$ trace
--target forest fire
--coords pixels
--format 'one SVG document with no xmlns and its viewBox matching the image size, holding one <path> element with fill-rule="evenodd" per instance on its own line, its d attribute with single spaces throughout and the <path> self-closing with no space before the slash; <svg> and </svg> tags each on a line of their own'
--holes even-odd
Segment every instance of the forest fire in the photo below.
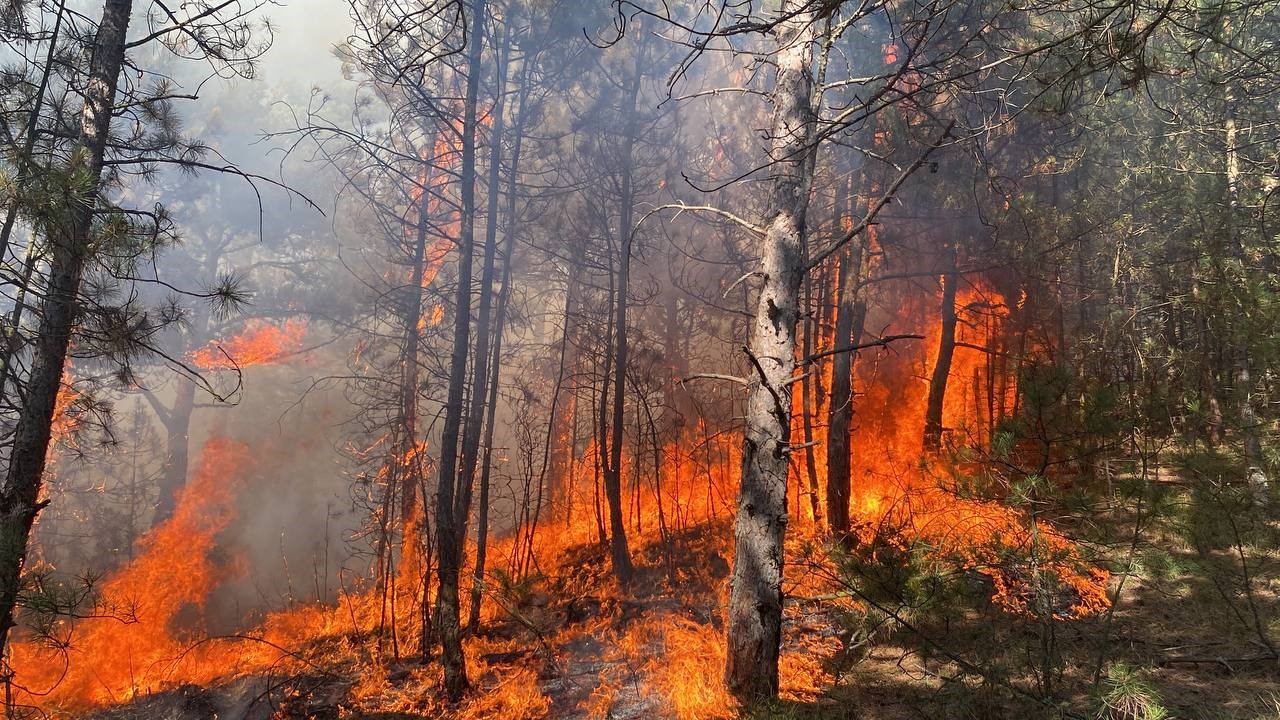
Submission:
<svg viewBox="0 0 1280 720">
<path fill-rule="evenodd" d="M 1106 574 L 1082 561 L 1072 544 L 1052 528 L 998 502 L 958 496 L 948 484 L 960 466 L 924 452 L 922 439 L 928 383 L 922 379 L 936 361 L 936 344 L 914 343 L 893 350 L 864 352 L 858 363 L 859 423 L 854 433 L 866 450 L 857 457 L 852 508 L 854 548 L 887 562 L 917 546 L 991 578 L 993 602 L 1010 612 L 1066 619 L 1096 614 L 1107 606 Z M 198 472 L 183 494 L 176 515 L 141 542 L 141 554 L 106 580 L 95 612 L 104 618 L 69 622 L 59 628 L 59 650 L 26 642 L 15 645 L 13 662 L 28 689 L 52 688 L 42 707 L 84 707 L 188 683 L 205 684 L 282 660 L 281 652 L 268 647 L 246 648 L 244 640 L 201 640 L 199 616 L 207 596 L 235 565 L 216 561 L 217 534 L 231 520 L 236 492 L 254 453 L 246 446 L 215 438 L 205 447 Z M 626 502 L 627 530 L 635 547 L 647 549 L 664 586 L 704 585 L 723 601 L 728 539 L 723 533 L 693 562 L 674 549 L 691 536 L 729 521 L 740 457 L 734 434 L 711 429 L 701 420 L 674 442 L 651 450 L 629 449 L 623 455 L 623 477 L 652 476 L 652 483 L 635 483 Z M 674 717 L 691 720 L 726 717 L 736 702 L 715 682 L 724 661 L 723 639 L 713 626 L 690 622 L 668 609 L 620 627 L 608 612 L 595 623 L 548 637 L 560 654 L 584 641 L 618 648 L 597 658 L 612 667 L 582 706 L 590 717 L 603 717 L 621 694 L 621 667 L 639 669 Z M 491 554 L 503 576 L 518 581 L 541 572 L 566 572 L 584 547 L 596 546 L 608 537 L 606 499 L 599 481 L 600 452 L 591 441 L 551 484 L 556 489 L 551 506 L 520 517 L 508 537 L 496 539 Z M 955 443 L 986 453 L 990 450 L 974 431 L 977 408 L 984 405 L 975 396 L 993 369 L 990 351 L 1009 312 L 998 292 L 977 282 L 957 295 L 959 349 L 952 365 L 943 423 Z M 349 633 L 387 613 L 385 600 L 373 589 L 343 598 L 331 609 L 316 607 L 276 613 L 249 635 L 305 644 L 347 627 Z M 256 328 L 224 346 L 233 357 L 271 363 L 300 340 L 302 327 Z M 410 639 L 415 574 L 423 572 L 415 544 L 406 546 L 395 591 L 402 606 L 397 635 Z M 801 655 L 782 664 L 783 693 L 808 697 L 822 671 Z M 793 593 L 819 594 L 840 588 L 821 577 L 797 578 Z M 86 660 L 109 651 L 129 659 L 107 673 Z M 426 448 L 421 442 L 396 464 L 396 475 L 413 470 Z M 911 323 L 925 329 L 937 319 L 922 299 Z M 823 535 L 811 518 L 795 528 L 797 541 Z M 1015 401 L 1016 383 L 999 378 L 1002 407 Z M 799 499 L 808 469 L 799 461 L 791 476 Z M 502 621 L 502 603 L 487 605 L 482 621 Z M 598 597 L 609 605 L 624 600 L 616 584 Z M 361 691 L 373 698 L 386 691 L 385 679 Z M 533 707 L 508 695 L 502 708 Z M 511 691 L 528 696 L 528 686 L 511 685 Z M 820 483 L 826 483 L 825 466 L 815 468 Z M 344 621 L 342 603 L 356 616 Z M 798 545 L 787 551 L 804 560 Z M 504 696 L 494 691 L 487 707 Z"/>
<path fill-rule="evenodd" d="M 247 0 L 183 2 L 16 2 L 0 14 L 7 133 L 0 140 L 0 462 L 0 691 L 6 720 L 345 720 L 744 720 L 751 718 L 1197 717 L 1230 699 L 1232 718 L 1273 714 L 1278 639 L 1280 395 L 1280 257 L 1269 207 L 1277 191 L 1280 0 L 1210 8 L 1184 0 L 1117 9 L 1094 1 L 974 4 L 812 2 L 581 5 L 503 0 Z"/>
<path fill-rule="evenodd" d="M 102 582 L 90 617 L 61 622 L 48 629 L 46 637 L 16 642 L 11 649 L 13 665 L 29 698 L 48 710 L 119 702 L 181 682 L 209 682 L 239 665 L 235 654 L 215 645 L 193 648 L 191 635 L 207 597 L 225 575 L 234 572 L 234 565 L 217 559 L 217 535 L 234 517 L 236 494 L 252 461 L 248 446 L 214 438 L 206 444 L 192 481 L 182 492 L 174 517 L 141 540 L 137 557 Z"/>
<path fill-rule="evenodd" d="M 222 341 L 212 341 L 205 347 L 191 352 L 191 358 L 194 365 L 202 370 L 224 370 L 276 363 L 300 350 L 307 331 L 306 321 L 298 319 L 290 319 L 279 325 L 261 321 L 250 322 L 242 333 Z"/>
<path fill-rule="evenodd" d="M 54 414 L 52 422 L 52 435 L 56 442 L 73 435 L 82 423 L 75 410 L 75 404 L 81 394 L 75 390 L 72 377 L 68 373 L 64 378 L 57 395 Z"/>
</svg>

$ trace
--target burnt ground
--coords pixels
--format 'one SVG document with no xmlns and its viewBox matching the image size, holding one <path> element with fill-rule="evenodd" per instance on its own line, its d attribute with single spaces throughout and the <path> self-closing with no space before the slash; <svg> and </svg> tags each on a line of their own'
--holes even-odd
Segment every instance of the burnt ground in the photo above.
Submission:
<svg viewBox="0 0 1280 720">
<path fill-rule="evenodd" d="M 433 663 L 378 663 L 334 648 L 354 645 L 337 638 L 317 638 L 316 647 L 297 649 L 312 667 L 238 679 L 212 687 L 182 686 L 86 716 L 92 720 L 219 720 L 479 718 L 540 718 L 636 720 L 654 718 L 909 719 L 1090 718 L 1154 720 L 1157 716 L 1098 714 L 1109 685 L 1105 669 L 1125 663 L 1171 717 L 1186 720 L 1277 720 L 1280 716 L 1280 665 L 1260 638 L 1280 636 L 1280 559 L 1272 555 L 1252 560 L 1251 593 L 1263 633 L 1240 593 L 1191 569 L 1197 553 L 1155 533 L 1151 540 L 1168 545 L 1168 569 L 1129 576 L 1113 613 L 1070 623 L 1015 622 L 980 600 L 980 592 L 959 599 L 955 608 L 926 613 L 896 607 L 894 621 L 818 586 L 790 587 L 783 655 L 783 699 L 743 710 L 712 694 L 684 707 L 671 698 L 710 687 L 723 659 L 697 644 L 722 632 L 719 613 L 729 569 L 724 550 L 709 539 L 729 537 L 727 526 L 702 527 L 637 550 L 638 576 L 623 601 L 610 575 L 606 549 L 594 545 L 570 549 L 554 572 L 497 600 L 506 610 L 468 642 L 474 696 L 460 706 L 447 706 L 438 695 L 438 669 Z M 1043 678 L 1034 671 L 1047 651 L 1056 658 L 1049 676 L 1054 702 L 1040 700 Z M 1228 571 L 1238 559 L 1227 548 L 1207 557 Z M 1132 554 L 1117 545 L 1112 566 L 1136 566 Z"/>
</svg>

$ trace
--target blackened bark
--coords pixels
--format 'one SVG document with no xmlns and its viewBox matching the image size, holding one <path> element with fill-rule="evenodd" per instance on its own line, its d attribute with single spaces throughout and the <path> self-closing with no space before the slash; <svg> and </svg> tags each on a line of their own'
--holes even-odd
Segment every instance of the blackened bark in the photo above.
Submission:
<svg viewBox="0 0 1280 720">
<path fill-rule="evenodd" d="M 434 166 L 429 162 L 422 165 L 410 276 L 404 299 L 398 418 L 386 492 L 389 499 L 400 493 L 399 525 L 401 534 L 401 575 L 413 573 L 420 578 L 431 565 L 430 543 L 422 541 L 429 536 L 425 500 L 419 497 L 419 486 L 422 482 L 422 463 L 418 448 L 418 397 L 421 373 L 421 338 L 428 232 L 431 222 L 430 211 Z M 419 620 L 419 654 L 425 660 L 431 656 L 433 629 L 429 611 L 429 585 L 424 582 L 421 586 L 421 610 Z M 398 623 L 395 617 L 396 574 L 388 573 L 378 579 L 387 584 L 383 597 L 390 601 L 392 619 L 390 623 L 394 654 L 399 656 L 399 642 L 396 636 Z M 389 540 L 390 507 L 384 511 L 383 541 Z M 386 568 L 391 568 L 390 552 L 386 553 Z"/>
<path fill-rule="evenodd" d="M 486 563 L 494 423 L 498 389 L 501 373 L 501 359 L 503 335 L 509 300 L 515 237 L 515 221 L 518 157 L 523 126 L 517 119 L 510 169 L 506 185 L 505 227 L 502 251 L 501 287 L 496 308 L 487 382 L 486 414 L 482 441 L 483 447 L 477 527 L 477 546 L 467 626 L 473 628 L 479 623 Z M 496 236 L 501 157 L 500 144 L 505 127 L 503 115 L 508 53 L 510 49 L 506 35 L 509 19 L 502 40 L 502 57 L 499 63 L 498 100 L 495 105 L 495 114 L 489 188 L 490 195 L 489 210 L 490 214 L 487 243 Z M 524 91 L 522 86 L 521 99 L 516 111 L 518 118 L 523 105 Z M 527 81 L 527 71 L 521 70 L 520 81 Z"/>
<path fill-rule="evenodd" d="M 619 241 L 620 254 L 615 298 L 612 415 L 610 425 L 609 461 L 605 467 L 604 481 L 609 517 L 611 559 L 615 575 L 623 585 L 630 583 L 634 569 L 630 558 L 621 499 L 621 460 L 624 431 L 625 380 L 628 358 L 627 307 L 632 243 L 634 148 L 638 126 L 636 108 L 642 76 L 642 60 L 637 57 L 628 92 L 627 107 L 622 108 L 627 121 L 622 148 L 622 161 L 619 170 L 621 191 L 620 196 Z"/>
<path fill-rule="evenodd" d="M 566 284 L 562 319 L 563 323 L 556 379 L 552 392 L 548 430 L 543 450 L 543 482 L 547 485 L 553 508 L 563 505 L 566 525 L 572 522 L 573 453 L 576 445 L 576 392 L 565 384 L 566 375 L 576 375 L 578 355 L 572 330 L 579 265 L 575 262 L 570 268 Z"/>
<path fill-rule="evenodd" d="M 821 372 L 819 362 L 815 361 L 804 374 L 801 383 L 801 396 L 803 443 L 805 447 L 805 465 L 807 484 L 807 492 L 811 518 L 816 526 L 822 522 L 822 516 L 819 500 L 819 482 L 816 461 L 813 418 L 819 405 L 816 377 Z M 816 345 L 814 336 L 818 326 L 816 307 L 804 325 L 802 355 L 806 358 L 813 354 Z M 814 301 L 810 280 L 806 276 L 804 283 L 804 297 L 807 304 Z"/>
<path fill-rule="evenodd" d="M 70 339 L 78 313 L 77 299 L 85 266 L 92 252 L 92 222 L 99 189 L 117 85 L 124 60 L 127 28 L 133 0 L 107 0 L 93 42 L 78 139 L 79 151 L 72 161 L 90 182 L 69 197 L 64 223 L 50 232 L 49 274 L 29 379 L 13 439 L 9 465 L 0 497 L 0 648 L 12 628 L 30 531 L 41 506 L 39 497 L 51 436 L 52 422 Z"/>
<path fill-rule="evenodd" d="M 735 555 L 728 611 L 726 683 L 732 692 L 748 700 L 777 694 L 782 612 L 783 547 L 787 517 L 786 495 L 790 449 L 790 412 L 799 293 L 804 262 L 805 222 L 812 178 L 814 123 L 811 101 L 813 82 L 811 65 L 815 38 L 813 14 L 805 0 L 783 0 L 783 20 L 775 28 L 777 74 L 772 95 L 773 112 L 770 136 L 773 179 L 772 194 L 760 248 L 762 281 L 753 318 L 749 353 L 752 370 L 745 424 L 742 473 L 735 527 Z"/>
<path fill-rule="evenodd" d="M 956 249 L 953 241 L 947 248 L 947 265 L 942 281 L 941 317 L 939 328 L 939 342 L 937 356 L 931 377 L 927 402 L 923 438 L 925 452 L 935 453 L 941 449 L 943 428 L 943 411 L 948 381 L 955 349 L 957 317 L 955 302 L 959 277 L 956 271 Z"/>
<path fill-rule="evenodd" d="M 450 374 L 441 439 L 436 511 L 438 595 L 436 604 L 437 628 L 441 644 L 445 694 L 452 701 L 459 701 L 469 687 L 461 641 L 459 582 L 464 540 L 459 506 L 459 459 L 464 393 L 466 389 L 468 352 L 470 347 L 472 277 L 475 233 L 476 131 L 481 57 L 486 0 L 475 0 L 470 7 L 472 13 L 467 52 L 468 73 L 461 136 L 462 156 L 459 171 L 461 204 L 458 273 Z"/>
<path fill-rule="evenodd" d="M 826 505 L 829 531 L 838 538 L 845 538 L 850 530 L 851 464 L 850 435 L 854 410 L 853 401 L 853 370 L 856 352 L 840 352 L 833 355 L 827 451 Z M 859 299 L 859 288 L 862 260 L 862 242 L 853 242 L 848 253 L 841 256 L 837 284 L 838 299 L 836 310 L 834 347 L 857 346 L 866 306 Z"/>
<path fill-rule="evenodd" d="M 471 394 L 463 438 L 461 488 L 459 515 L 464 542 L 479 459 L 479 450 L 485 416 L 492 414 L 492 406 L 488 403 L 490 374 L 491 332 L 493 321 L 494 279 L 497 250 L 497 220 L 499 197 L 500 170 L 505 119 L 504 115 L 507 53 L 505 31 L 508 24 L 503 22 L 504 36 L 498 40 L 500 50 L 497 71 L 499 79 L 491 117 L 492 121 L 489 144 L 488 193 L 487 197 L 485 243 L 478 291 L 479 297 L 470 389 Z M 487 507 L 482 503 L 479 511 L 484 517 L 487 526 Z"/>
<path fill-rule="evenodd" d="M 418 398 L 421 370 L 420 356 L 421 346 L 421 328 L 428 232 L 430 224 L 430 195 L 432 168 L 428 162 L 423 171 L 421 194 L 418 199 L 418 222 L 415 231 L 412 265 L 403 313 L 403 334 L 399 406 L 399 426 L 398 461 L 392 464 L 405 470 L 393 483 L 400 486 L 401 498 L 400 520 L 405 533 L 402 544 L 407 549 L 410 543 L 416 543 L 414 519 L 418 504 L 417 487 L 420 480 L 417 472 L 408 472 L 408 458 L 416 458 L 412 466 L 415 470 L 421 466 L 416 461 L 418 425 Z"/>
</svg>

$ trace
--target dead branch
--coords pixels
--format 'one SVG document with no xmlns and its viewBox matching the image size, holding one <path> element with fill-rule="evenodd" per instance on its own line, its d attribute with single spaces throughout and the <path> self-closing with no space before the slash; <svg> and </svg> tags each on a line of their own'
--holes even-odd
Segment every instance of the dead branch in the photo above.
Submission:
<svg viewBox="0 0 1280 720">
<path fill-rule="evenodd" d="M 896 192 L 907 179 L 926 163 L 931 154 L 949 138 L 956 121 L 951 121 L 937 140 L 925 149 L 923 153 L 894 180 L 883 195 L 872 205 L 859 223 L 822 250 L 814 254 L 804 268 L 806 272 L 816 267 L 871 225 L 882 209 L 891 202 Z"/>
<path fill-rule="evenodd" d="M 849 352 L 855 352 L 864 349 L 875 347 L 881 347 L 888 348 L 890 343 L 900 340 L 912 339 L 917 340 L 924 339 L 924 335 L 914 334 L 901 334 L 897 335 L 885 336 L 869 342 L 855 345 L 827 350 L 810 355 L 803 360 L 804 365 L 832 355 Z"/>
</svg>

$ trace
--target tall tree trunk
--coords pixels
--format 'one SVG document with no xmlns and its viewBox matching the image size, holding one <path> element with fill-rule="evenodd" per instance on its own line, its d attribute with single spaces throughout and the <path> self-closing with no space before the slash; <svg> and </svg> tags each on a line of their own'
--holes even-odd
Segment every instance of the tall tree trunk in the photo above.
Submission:
<svg viewBox="0 0 1280 720">
<path fill-rule="evenodd" d="M 434 165 L 427 161 L 422 169 L 421 188 L 417 210 L 418 220 L 414 233 L 412 264 L 403 313 L 403 332 L 399 405 L 398 442 L 393 443 L 392 470 L 386 491 L 390 497 L 398 491 L 400 495 L 399 523 L 401 532 L 401 577 L 422 577 L 419 622 L 419 654 L 425 658 L 431 653 L 433 629 L 431 621 L 429 583 L 425 582 L 426 569 L 430 567 L 430 542 L 422 542 L 429 532 L 425 498 L 419 496 L 423 466 L 418 447 L 418 396 L 421 373 L 421 340 L 428 231 L 431 223 L 430 210 Z M 396 620 L 393 606 L 391 631 L 395 655 L 399 655 Z M 394 604 L 397 592 L 393 584 L 388 596 Z M 388 574 L 385 579 L 394 584 L 397 575 Z M 390 566 L 389 552 L 386 563 Z"/>
<path fill-rule="evenodd" d="M 494 91 L 493 123 L 489 130 L 489 173 L 485 213 L 484 263 L 480 270 L 480 307 L 476 314 L 476 337 L 471 366 L 471 394 L 466 423 L 462 436 L 462 473 L 458 514 L 461 542 L 466 543 L 468 518 L 471 514 L 471 497 L 475 487 L 476 469 L 480 461 L 480 439 L 487 425 L 492 426 L 494 406 L 497 401 L 497 387 L 490 387 L 490 383 L 498 383 L 498 359 L 492 355 L 496 341 L 490 342 L 493 326 L 493 274 L 498 252 L 498 185 L 502 178 L 502 138 L 507 116 L 502 113 L 506 100 L 508 47 L 507 42 L 507 22 L 503 22 L 497 44 L 498 53 L 497 86 Z M 484 587 L 484 565 L 489 536 L 489 461 L 493 458 L 489 447 L 485 447 L 485 467 L 480 480 L 480 505 L 476 510 L 476 565 L 472 572 L 471 599 L 472 615 L 468 615 L 468 625 L 480 618 L 480 594 Z"/>
<path fill-rule="evenodd" d="M 471 394 L 462 445 L 462 468 L 459 510 L 461 543 L 465 543 L 481 440 L 486 418 L 494 413 L 490 390 L 491 330 L 493 322 L 494 279 L 497 249 L 497 223 L 502 146 L 505 123 L 504 113 L 507 60 L 509 51 L 506 34 L 508 23 L 504 22 L 498 44 L 497 82 L 490 135 L 485 240 L 479 290 L 479 303 L 470 387 Z M 488 528 L 488 487 L 486 483 L 481 489 L 482 496 L 478 513 L 479 530 L 478 549 L 483 547 Z M 482 580 L 482 569 L 474 577 Z M 487 484 L 488 473 L 483 476 Z M 493 364 L 496 373 L 496 358 Z"/>
<path fill-rule="evenodd" d="M 813 361 L 803 376 L 801 383 L 801 398 L 803 442 L 805 446 L 805 467 L 810 515 L 815 527 L 819 526 L 823 520 L 819 497 L 819 485 L 818 470 L 816 466 L 815 438 L 813 416 L 818 411 L 819 397 L 817 377 L 821 372 L 819 361 Z M 804 280 L 804 302 L 811 310 L 803 330 L 802 357 L 807 358 L 812 355 L 816 347 L 815 334 L 818 324 L 819 309 L 813 306 L 814 302 L 811 279 L 807 276 Z M 828 425 L 828 444 L 831 439 Z"/>
<path fill-rule="evenodd" d="M 829 531 L 838 538 L 844 538 L 850 530 L 851 466 L 850 436 L 853 416 L 853 370 L 856 352 L 841 352 L 833 355 L 828 427 L 826 500 Z M 841 258 L 838 276 L 838 299 L 836 311 L 834 347 L 857 344 L 861 333 L 865 306 L 859 300 L 863 246 L 861 242 L 854 242 Z"/>
<path fill-rule="evenodd" d="M 158 500 L 150 527 L 156 527 L 170 518 L 176 508 L 176 498 L 186 484 L 189 464 L 189 444 L 191 419 L 194 412 L 196 388 L 194 382 L 181 382 L 176 391 L 174 402 L 162 418 L 166 434 L 166 452 L 160 480 Z"/>
<path fill-rule="evenodd" d="M 619 229 L 619 245 L 620 253 L 615 301 L 612 415 L 610 426 L 609 461 L 606 466 L 604 481 L 609 513 L 611 559 L 615 575 L 622 584 L 629 584 L 633 571 L 627 542 L 621 495 L 621 460 L 624 434 L 625 380 L 628 358 L 627 305 L 632 244 L 634 148 L 638 126 L 636 107 L 644 67 L 639 49 L 628 91 L 627 107 L 622 109 L 627 120 L 622 149 L 622 163 L 619 169 L 621 183 Z"/>
<path fill-rule="evenodd" d="M 1239 418 L 1243 440 L 1246 469 L 1246 481 L 1255 504 L 1267 503 L 1269 480 L 1263 455 L 1259 428 L 1260 422 L 1253 404 L 1253 394 L 1250 351 L 1246 334 L 1237 328 L 1235 334 L 1236 347 L 1232 351 Z M 1228 200 L 1228 217 L 1227 224 L 1231 251 L 1240 266 L 1240 272 L 1245 272 L 1247 264 L 1243 242 L 1238 229 L 1236 216 L 1239 211 L 1239 193 L 1240 171 L 1238 148 L 1238 132 L 1234 91 L 1227 92 L 1225 115 L 1225 164 Z"/>
<path fill-rule="evenodd" d="M 412 473 L 404 462 L 411 457 L 416 458 L 418 439 L 418 395 L 421 372 L 421 330 L 428 232 L 430 225 L 430 191 L 433 175 L 433 165 L 424 162 L 421 194 L 418 200 L 418 221 L 415 231 L 411 271 L 405 300 L 399 405 L 399 447 L 395 450 L 400 461 L 397 465 L 405 470 L 398 479 L 401 495 L 400 521 L 404 531 L 402 543 L 404 551 L 417 541 L 414 524 L 418 505 L 417 488 L 420 478 L 417 471 L 421 466 L 418 462 L 414 463 Z"/>
<path fill-rule="evenodd" d="M 790 451 L 790 412 L 799 293 L 805 255 L 805 218 L 810 194 L 815 123 L 810 102 L 813 84 L 811 64 L 815 35 L 814 17 L 806 0 L 783 0 L 783 20 L 775 28 L 777 74 L 771 98 L 773 107 L 770 137 L 773 179 L 772 196 L 760 248 L 762 284 L 756 302 L 749 349 L 752 371 L 745 423 L 742 472 L 735 527 L 735 558 L 728 611 L 726 683 L 735 694 L 747 698 L 777 695 L 782 613 L 783 546 L 787 516 L 786 494 Z"/>
<path fill-rule="evenodd" d="M 48 280 L 30 374 L 11 448 L 10 462 L 0 496 L 0 648 L 14 624 L 14 614 L 31 527 L 42 505 L 38 500 L 51 437 L 51 426 L 70 339 L 77 316 L 77 299 L 85 266 L 92 252 L 92 222 L 99 189 L 117 85 L 124 60 L 126 35 L 133 0 L 107 0 L 93 41 L 88 78 L 80 120 L 78 144 L 81 151 L 73 157 L 80 173 L 91 180 L 69 198 L 64 224 L 53 231 Z"/>
<path fill-rule="evenodd" d="M 955 335 L 957 320 L 955 302 L 959 277 L 956 268 L 956 245 L 954 239 L 945 250 L 946 266 L 942 280 L 941 314 L 938 351 L 929 386 L 923 436 L 923 444 L 926 452 L 935 453 L 941 449 L 943 428 L 943 409 L 956 341 Z"/>
<path fill-rule="evenodd" d="M 572 523 L 573 457 L 577 442 L 576 423 L 577 393 L 575 388 L 565 383 L 566 376 L 576 376 L 578 357 L 575 338 L 571 328 L 576 305 L 577 281 L 580 265 L 572 259 L 566 280 L 559 356 L 555 384 L 552 391 L 548 431 L 543 450 L 544 458 L 543 465 L 544 481 L 548 484 L 551 506 L 556 507 L 563 505 L 565 525 Z"/>
<path fill-rule="evenodd" d="M 472 278 L 475 232 L 476 137 L 478 100 L 486 0 L 475 0 L 471 5 L 472 19 L 467 51 L 468 73 L 461 134 L 462 156 L 459 172 L 461 204 L 458 273 L 450 374 L 442 430 L 436 507 L 438 559 L 437 565 L 438 587 L 436 610 L 446 697 L 453 701 L 460 700 L 469 686 L 461 643 L 459 577 L 465 538 L 462 533 L 463 521 L 459 499 L 459 450 L 470 338 Z"/>
<path fill-rule="evenodd" d="M 154 528 L 168 520 L 176 508 L 177 499 L 187 482 L 190 456 L 190 427 L 196 404 L 197 389 L 195 383 L 187 381 L 177 387 L 172 404 L 166 408 L 153 393 L 144 392 L 144 396 L 165 428 L 166 438 L 166 450 L 155 511 L 152 517 L 150 527 Z M 193 315 L 185 341 L 189 348 L 200 347 L 208 338 L 210 317 L 206 309 L 199 306 L 193 309 Z M 212 275 L 216 273 L 220 255 L 210 254 L 203 265 L 203 270 Z"/>
<path fill-rule="evenodd" d="M 503 258 L 501 283 L 495 317 L 488 387 L 488 394 L 483 443 L 484 451 L 480 482 L 479 514 L 477 525 L 477 548 L 467 626 L 473 628 L 479 623 L 487 552 L 488 511 L 492 462 L 492 443 L 498 390 L 501 372 L 501 356 L 506 316 L 510 297 L 513 256 L 516 236 L 516 200 L 519 156 L 524 125 L 521 119 L 526 98 L 529 61 L 525 58 L 518 78 L 520 93 L 516 107 L 513 145 L 506 187 L 505 227 L 502 251 Z M 490 221 L 496 234 L 497 190 L 500 179 L 496 166 L 500 165 L 500 152 L 495 148 L 492 154 L 494 167 L 491 167 L 489 192 L 493 195 L 490 205 L 491 216 Z M 499 98 L 505 87 L 507 42 L 504 29 L 503 48 L 504 57 L 500 65 Z M 494 136 L 497 144 L 503 128 L 501 114 L 503 104 L 500 100 L 497 105 Z M 535 522 L 538 508 L 534 508 Z"/>
<path fill-rule="evenodd" d="M 593 482 L 593 499 L 599 541 L 602 545 L 609 541 L 609 534 L 604 524 L 608 509 L 601 505 L 601 489 L 604 477 L 609 471 L 609 441 L 612 380 L 612 369 L 615 356 L 614 326 L 616 313 L 606 312 L 603 351 L 596 364 L 600 380 L 596 412 L 593 418 L 593 430 L 596 446 Z M 614 269 L 613 249 L 611 245 L 606 250 L 609 269 L 608 278 L 608 308 L 613 306 L 617 275 Z"/>
</svg>

